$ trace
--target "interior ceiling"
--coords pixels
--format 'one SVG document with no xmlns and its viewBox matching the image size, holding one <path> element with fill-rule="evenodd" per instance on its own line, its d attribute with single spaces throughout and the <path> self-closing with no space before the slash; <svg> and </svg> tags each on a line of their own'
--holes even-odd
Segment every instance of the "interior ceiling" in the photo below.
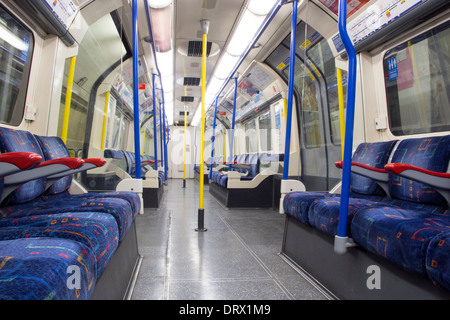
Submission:
<svg viewBox="0 0 450 320">
<path fill-rule="evenodd" d="M 184 115 L 180 116 L 180 112 L 184 110 L 185 105 L 189 114 L 187 123 L 190 123 L 198 106 L 201 101 L 201 80 L 198 86 L 185 86 L 183 81 L 184 77 L 201 78 L 202 74 L 202 56 L 192 57 L 185 55 L 187 45 L 189 41 L 202 41 L 201 20 L 205 19 L 210 21 L 209 33 L 207 38 L 208 42 L 212 42 L 211 53 L 207 60 L 206 75 L 207 79 L 206 84 L 214 70 L 216 64 L 240 13 L 245 7 L 247 1 L 239 0 L 179 0 L 175 2 L 175 15 L 174 19 L 175 23 L 174 34 L 175 63 L 174 82 L 174 123 L 180 122 L 184 123 Z M 185 102 L 181 100 L 183 96 L 194 97 L 193 102 Z"/>
</svg>

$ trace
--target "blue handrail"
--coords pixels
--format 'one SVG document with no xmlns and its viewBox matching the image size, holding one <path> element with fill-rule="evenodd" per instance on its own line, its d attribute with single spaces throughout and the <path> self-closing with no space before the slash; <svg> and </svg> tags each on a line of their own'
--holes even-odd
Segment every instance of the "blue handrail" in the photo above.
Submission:
<svg viewBox="0 0 450 320">
<path fill-rule="evenodd" d="M 236 108 L 237 90 L 237 86 L 238 86 L 237 82 L 238 80 L 236 76 L 235 78 L 235 85 L 234 94 L 233 107 L 232 124 L 232 128 L 231 132 L 230 143 L 229 170 L 230 172 L 232 169 L 233 150 L 234 138 L 235 120 L 236 112 Z"/>
<path fill-rule="evenodd" d="M 140 144 L 140 137 L 139 114 L 139 79 L 138 56 L 138 19 L 137 0 L 133 0 L 132 5 L 133 31 L 133 83 L 134 125 L 135 154 L 135 161 L 136 179 L 141 179 Z"/>
<path fill-rule="evenodd" d="M 165 141 L 163 139 L 163 118 L 162 107 L 162 103 L 160 103 L 159 106 L 160 124 L 159 122 L 160 130 L 160 141 L 161 159 L 161 166 L 164 166 L 164 143 Z"/>
<path fill-rule="evenodd" d="M 154 154 L 155 168 L 154 168 L 157 172 L 158 168 L 158 161 L 157 142 L 157 132 L 156 128 L 157 124 L 156 117 L 156 103 L 155 76 L 157 75 L 153 74 L 152 78 L 153 94 L 153 118 L 154 126 L 153 130 L 154 136 Z"/>
<path fill-rule="evenodd" d="M 209 179 L 211 179 L 212 178 L 213 166 L 214 151 L 215 137 L 216 119 L 217 113 L 218 101 L 218 97 L 216 97 L 214 115 L 213 128 L 212 139 L 211 158 L 210 166 Z"/>
<path fill-rule="evenodd" d="M 289 175 L 290 146 L 292 125 L 292 109 L 293 105 L 294 83 L 295 73 L 296 43 L 297 15 L 298 1 L 296 0 L 293 3 L 293 7 L 291 27 L 290 59 L 289 73 L 288 96 L 288 102 L 286 118 L 286 131 L 285 146 L 284 159 L 283 180 L 287 180 Z"/>
<path fill-rule="evenodd" d="M 351 167 L 351 163 L 353 140 L 354 117 L 356 86 L 356 67 L 357 69 L 356 53 L 352 42 L 349 37 L 346 26 L 347 14 L 347 0 L 340 0 L 339 5 L 339 33 L 346 50 L 349 60 L 347 91 L 347 107 L 345 133 L 343 168 L 341 194 L 340 208 L 338 230 L 338 237 L 343 238 L 347 236 L 347 226 L 348 210 L 350 186 Z"/>
<path fill-rule="evenodd" d="M 167 148 L 167 143 L 168 145 L 167 139 L 166 141 L 168 135 L 166 133 L 166 121 L 165 102 L 164 91 L 162 88 L 162 97 L 163 115 L 162 122 L 163 130 L 164 154 L 164 181 L 167 181 L 168 179 L 168 158 L 167 153 L 168 155 Z"/>
</svg>

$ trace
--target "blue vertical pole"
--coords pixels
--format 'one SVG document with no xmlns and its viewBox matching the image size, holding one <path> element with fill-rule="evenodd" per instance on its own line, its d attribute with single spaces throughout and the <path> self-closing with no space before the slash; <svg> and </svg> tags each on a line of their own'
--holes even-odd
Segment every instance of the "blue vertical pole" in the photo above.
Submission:
<svg viewBox="0 0 450 320">
<path fill-rule="evenodd" d="M 167 147 L 168 141 L 166 141 L 168 136 L 166 133 L 166 119 L 165 104 L 164 91 L 162 91 L 162 100 L 163 116 L 162 120 L 163 124 L 163 133 L 164 139 L 163 137 L 164 145 L 164 178 L 166 182 L 168 179 L 168 166 Z"/>
<path fill-rule="evenodd" d="M 285 144 L 284 161 L 283 180 L 287 180 L 289 175 L 290 146 L 292 126 L 292 117 L 293 99 L 294 87 L 295 65 L 296 41 L 297 19 L 297 0 L 293 1 L 293 8 L 291 28 L 290 58 L 290 66 L 288 90 L 288 102 L 286 120 L 286 133 Z"/>
<path fill-rule="evenodd" d="M 134 129 L 135 151 L 135 161 L 136 179 L 141 179 L 140 144 L 139 112 L 139 79 L 138 56 L 138 19 L 137 4 L 137 0 L 133 0 L 132 4 L 133 28 L 133 80 L 133 89 L 134 111 Z"/>
<path fill-rule="evenodd" d="M 347 227 L 348 209 L 350 185 L 351 167 L 351 163 L 353 140 L 354 117 L 356 86 L 356 71 L 357 65 L 356 56 L 356 52 L 347 32 L 346 22 L 347 16 L 347 0 L 340 0 L 339 5 L 339 32 L 349 58 L 348 80 L 347 87 L 347 107 L 345 132 L 343 173 L 342 180 L 340 208 L 338 231 L 338 237 L 344 238 L 346 237 Z"/>
<path fill-rule="evenodd" d="M 164 166 L 164 144 L 165 140 L 163 140 L 163 116 L 161 103 L 160 105 L 159 103 L 159 110 L 160 120 L 159 124 L 160 128 L 160 141 L 161 147 L 160 145 L 161 151 L 161 166 Z"/>
<path fill-rule="evenodd" d="M 157 127 L 156 114 L 156 96 L 155 83 L 155 79 L 156 75 L 154 73 L 153 76 L 153 80 L 152 78 L 153 84 L 153 108 L 154 128 L 154 133 L 153 131 L 154 139 L 154 154 L 155 168 L 154 168 L 157 172 L 158 168 L 158 164 L 157 145 L 157 132 L 156 125 Z"/>
<path fill-rule="evenodd" d="M 210 167 L 209 178 L 210 179 L 212 178 L 213 166 L 214 149 L 215 137 L 216 120 L 218 103 L 218 97 L 216 97 L 215 106 L 214 116 L 213 127 L 212 140 L 211 159 Z"/>
<path fill-rule="evenodd" d="M 233 107 L 232 124 L 232 128 L 231 133 L 230 144 L 229 169 L 231 172 L 232 168 L 233 150 L 234 139 L 235 119 L 236 113 L 236 109 L 237 89 L 237 82 L 238 80 L 236 76 L 235 78 L 235 87 L 234 94 Z"/>
</svg>

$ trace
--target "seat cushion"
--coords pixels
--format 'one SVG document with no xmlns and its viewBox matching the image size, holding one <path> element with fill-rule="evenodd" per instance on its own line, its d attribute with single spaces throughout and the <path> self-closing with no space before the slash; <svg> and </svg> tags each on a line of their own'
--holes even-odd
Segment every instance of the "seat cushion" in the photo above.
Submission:
<svg viewBox="0 0 450 320">
<path fill-rule="evenodd" d="M 59 214 L 48 214 L 18 218 L 0 219 L 0 241 L 24 238 L 42 238 L 40 237 L 66 239 L 82 243 L 88 247 L 94 254 L 93 258 L 96 263 L 96 278 L 100 277 L 116 250 L 118 245 L 119 231 L 114 217 L 106 213 L 96 212 L 97 213 L 87 212 L 70 212 Z"/>
<path fill-rule="evenodd" d="M 310 225 L 308 214 L 311 204 L 320 199 L 325 199 L 334 197 L 339 196 L 335 194 L 315 192 L 293 192 L 286 195 L 283 201 L 283 207 L 286 214 L 291 216 L 295 218 L 299 221 L 306 225 Z"/>
<path fill-rule="evenodd" d="M 386 258 L 397 264 L 407 270 L 422 274 L 426 274 L 426 265 L 425 261 L 428 247 L 432 239 L 436 236 L 444 232 L 450 232 L 450 218 L 448 213 L 440 214 L 431 213 L 426 210 L 407 210 L 391 207 L 379 207 L 367 209 L 365 208 L 359 210 L 355 215 L 351 224 L 351 233 L 354 240 L 363 247 L 369 251 Z"/>
<path fill-rule="evenodd" d="M 449 257 L 450 247 L 450 231 L 445 233 L 441 233 L 437 235 L 431 240 L 427 250 L 426 261 L 426 267 L 427 273 L 429 277 L 436 286 L 446 288 L 444 289 L 450 290 L 450 261 Z"/>
<path fill-rule="evenodd" d="M 90 192 L 82 194 L 71 194 L 67 191 L 59 194 L 41 196 L 40 200 L 44 201 L 65 200 L 84 200 L 84 201 L 96 199 L 113 198 L 122 199 L 127 201 L 130 205 L 135 216 L 139 213 L 141 206 L 141 200 L 138 194 L 130 191 L 124 191 L 98 192 Z"/>
<path fill-rule="evenodd" d="M 86 200 L 82 199 L 57 199 L 53 201 L 45 201 L 39 200 L 24 204 L 0 208 L 0 216 L 4 218 L 19 218 L 27 216 L 64 213 L 69 212 L 103 212 L 108 213 L 113 216 L 116 220 L 119 232 L 119 242 L 122 241 L 132 224 L 136 216 L 133 212 L 130 205 L 126 200 L 114 198 L 103 198 L 101 199 L 90 199 Z"/>
<path fill-rule="evenodd" d="M 89 247 L 79 242 L 65 239 L 32 238 L 0 241 L 0 299 L 5 300 L 88 300 L 93 293 L 95 285 L 95 263 L 92 252 Z M 77 276 L 75 271 L 79 271 L 79 288 L 69 288 L 68 284 L 77 284 L 76 279 L 70 279 L 71 275 Z"/>
<path fill-rule="evenodd" d="M 333 236 L 338 235 L 338 229 L 340 210 L 340 196 L 330 197 L 331 198 L 318 199 L 311 204 L 308 213 L 308 220 L 311 226 Z M 347 222 L 347 235 L 351 238 L 351 222 L 356 212 L 362 208 L 376 207 L 383 204 L 382 202 L 376 201 L 377 199 L 351 197 L 349 200 Z"/>
</svg>

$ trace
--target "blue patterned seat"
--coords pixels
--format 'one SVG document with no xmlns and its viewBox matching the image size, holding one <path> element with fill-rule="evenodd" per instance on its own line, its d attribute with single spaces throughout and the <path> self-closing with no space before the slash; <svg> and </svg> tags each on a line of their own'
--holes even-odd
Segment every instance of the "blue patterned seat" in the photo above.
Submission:
<svg viewBox="0 0 450 320">
<path fill-rule="evenodd" d="M 93 254 L 92 258 L 95 262 L 95 274 L 96 278 L 100 277 L 116 250 L 118 245 L 119 234 L 115 218 L 106 213 L 96 212 L 87 213 L 71 212 L 66 213 L 49 214 L 12 218 L 0 219 L 0 241 L 11 240 L 23 238 L 52 238 L 65 239 L 79 242 L 88 247 Z"/>
<path fill-rule="evenodd" d="M 28 238 L 12 240 L 0 241 L 0 300 L 88 300 L 94 291 L 96 281 L 95 270 L 95 261 L 93 252 L 89 247 L 80 242 L 66 239 L 42 238 Z M 80 276 L 72 282 L 70 278 L 73 273 L 76 277 L 78 271 Z M 74 285 L 73 289 L 68 287 L 68 283 Z M 76 281 L 79 280 L 79 288 Z"/>
<path fill-rule="evenodd" d="M 135 193 L 127 192 L 115 192 L 99 194 L 93 193 L 85 194 L 81 195 L 69 196 L 66 191 L 69 187 L 71 182 L 71 177 L 61 179 L 50 188 L 49 193 L 60 193 L 57 195 L 42 195 L 45 191 L 45 179 L 37 179 L 26 183 L 22 185 L 7 198 L 5 203 L 1 209 L 2 217 L 23 216 L 37 214 L 47 214 L 61 212 L 107 212 L 115 217 L 119 228 L 119 241 L 122 241 L 133 222 L 140 209 L 140 202 L 139 197 Z M 42 152 L 38 142 L 32 134 L 25 131 L 0 128 L 0 150 L 3 152 L 22 151 L 33 150 L 27 152 L 34 152 L 41 155 L 45 158 Z M 58 157 L 64 154 L 68 154 L 67 149 L 60 144 L 56 139 L 45 139 L 48 148 L 47 152 L 49 157 Z M 49 148 L 54 144 L 59 147 Z"/>
<path fill-rule="evenodd" d="M 424 184 L 390 174 L 388 185 L 392 199 L 385 199 L 385 205 L 370 209 L 366 208 L 357 211 L 350 226 L 353 239 L 363 247 L 372 252 L 388 259 L 408 270 L 426 274 L 427 269 L 426 264 L 427 254 L 433 255 L 442 256 L 441 248 L 435 245 L 440 242 L 439 238 L 445 239 L 450 231 L 450 216 L 445 199 L 435 190 Z M 406 163 L 437 172 L 447 172 L 450 156 L 450 136 L 410 139 L 403 140 L 398 146 L 392 157 L 392 163 Z M 440 276 L 438 271 L 448 274 L 448 269 L 442 270 L 435 267 L 432 271 L 434 281 L 440 281 L 448 276 L 444 275 Z M 430 252 L 429 245 L 434 242 L 434 252 Z M 447 266 L 447 261 L 441 261 L 440 266 Z M 448 283 L 441 285 L 449 287 Z"/>
<path fill-rule="evenodd" d="M 73 177 L 71 175 L 60 179 L 52 185 L 46 193 L 48 195 L 60 196 L 66 199 L 70 197 L 74 199 L 85 199 L 83 200 L 98 198 L 118 198 L 123 199 L 129 202 L 133 210 L 134 214 L 138 214 L 140 209 L 141 204 L 139 196 L 136 193 L 123 191 L 117 192 L 107 192 L 103 193 L 89 192 L 84 194 L 72 195 L 67 191 L 71 184 Z M 34 135 L 39 144 L 45 160 L 50 160 L 59 158 L 70 157 L 69 151 L 61 138 L 55 136 L 49 137 L 40 136 Z M 51 196 L 45 199 L 52 199 Z"/>
<path fill-rule="evenodd" d="M 333 194 L 321 192 L 295 192 L 285 196 L 283 203 L 285 213 L 297 219 L 301 222 L 308 225 L 313 225 L 322 230 L 327 231 L 335 230 L 338 219 L 340 202 L 339 203 L 340 194 Z M 366 165 L 375 168 L 382 169 L 388 161 L 392 150 L 398 141 L 386 141 L 388 142 L 365 143 L 360 144 L 355 151 L 351 161 Z M 386 195 L 381 187 L 372 179 L 356 174 L 352 173 L 350 184 L 350 204 L 354 209 L 363 203 L 367 203 L 368 200 L 377 201 L 381 201 Z M 324 207 L 326 214 L 321 218 L 320 213 Z M 319 207 L 313 211 L 313 206 L 317 205 L 320 201 Z M 312 216 L 313 224 L 309 221 Z M 349 211 L 351 216 L 353 211 Z"/>
</svg>

